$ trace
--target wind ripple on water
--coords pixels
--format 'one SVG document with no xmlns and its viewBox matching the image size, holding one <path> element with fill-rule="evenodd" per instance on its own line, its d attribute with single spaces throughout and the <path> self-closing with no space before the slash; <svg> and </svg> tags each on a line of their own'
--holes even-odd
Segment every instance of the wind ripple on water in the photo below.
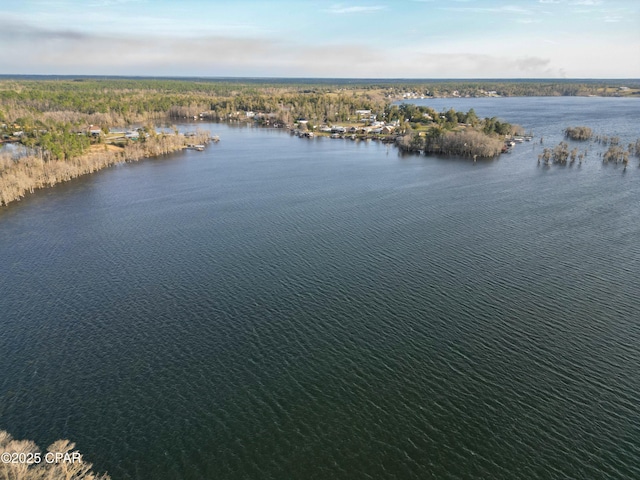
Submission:
<svg viewBox="0 0 640 480">
<path fill-rule="evenodd" d="M 560 187 L 527 166 L 502 163 L 473 166 L 423 158 L 391 159 L 382 148 L 344 142 L 297 142 L 275 132 L 235 132 L 244 148 L 220 146 L 214 159 L 189 153 L 165 164 L 144 163 L 97 178 L 95 185 L 65 204 L 64 216 L 35 210 L 22 221 L 6 221 L 1 252 L 9 261 L 9 275 L 0 278 L 7 321 L 0 342 L 0 367 L 9 374 L 0 380 L 2 426 L 46 442 L 62 436 L 72 438 L 98 464 L 119 478 L 634 478 L 638 476 L 640 325 L 635 289 L 639 260 L 637 208 L 617 209 L 614 205 L 634 205 L 638 194 L 596 182 Z M 595 201 L 603 188 L 611 201 Z"/>
</svg>

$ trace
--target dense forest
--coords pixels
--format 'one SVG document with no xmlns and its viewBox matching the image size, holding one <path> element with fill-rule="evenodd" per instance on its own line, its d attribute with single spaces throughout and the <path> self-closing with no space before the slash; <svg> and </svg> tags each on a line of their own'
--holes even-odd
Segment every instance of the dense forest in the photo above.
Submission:
<svg viewBox="0 0 640 480">
<path fill-rule="evenodd" d="M 380 111 L 391 101 L 413 96 L 483 96 L 490 95 L 513 96 L 604 95 L 631 95 L 640 93 L 640 84 L 622 86 L 596 82 L 506 81 L 472 81 L 384 83 L 380 82 L 333 84 L 232 81 L 128 79 L 110 79 L 81 78 L 57 80 L 32 80 L 12 79 L 0 80 L 0 121 L 10 120 L 19 124 L 32 121 L 34 127 L 52 120 L 70 123 L 84 120 L 94 124 L 119 125 L 146 121 L 161 116 L 185 117 L 207 112 L 217 118 L 225 119 L 239 111 L 278 112 L 286 123 L 290 123 L 294 116 L 327 121 L 345 121 L 358 108 Z"/>
</svg>

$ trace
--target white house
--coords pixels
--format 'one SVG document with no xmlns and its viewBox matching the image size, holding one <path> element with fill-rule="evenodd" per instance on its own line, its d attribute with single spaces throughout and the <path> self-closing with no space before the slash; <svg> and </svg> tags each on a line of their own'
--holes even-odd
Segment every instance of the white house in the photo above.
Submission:
<svg viewBox="0 0 640 480">
<path fill-rule="evenodd" d="M 88 129 L 87 130 L 89 135 L 92 136 L 100 136 L 102 131 L 100 127 L 98 126 L 93 125 L 89 125 Z"/>
</svg>

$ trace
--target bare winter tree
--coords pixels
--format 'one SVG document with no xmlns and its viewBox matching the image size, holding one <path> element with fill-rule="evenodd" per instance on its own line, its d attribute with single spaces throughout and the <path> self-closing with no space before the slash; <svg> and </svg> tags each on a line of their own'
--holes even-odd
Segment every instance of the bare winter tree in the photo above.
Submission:
<svg viewBox="0 0 640 480">
<path fill-rule="evenodd" d="M 58 440 L 48 447 L 47 452 L 42 452 L 34 442 L 29 440 L 15 440 L 7 431 L 0 431 L 0 455 L 3 459 L 0 463 L 0 479 L 5 480 L 111 480 L 107 474 L 96 474 L 92 469 L 92 464 L 84 462 L 81 455 L 75 448 L 75 444 L 65 440 Z"/>
</svg>

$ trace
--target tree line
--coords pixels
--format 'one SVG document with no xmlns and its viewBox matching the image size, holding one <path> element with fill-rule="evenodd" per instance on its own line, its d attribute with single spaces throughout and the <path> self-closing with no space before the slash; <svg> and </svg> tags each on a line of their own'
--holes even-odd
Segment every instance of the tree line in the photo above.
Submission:
<svg viewBox="0 0 640 480">
<path fill-rule="evenodd" d="M 209 142 L 209 132 L 198 131 L 194 137 L 172 134 L 153 134 L 148 137 L 144 136 L 137 142 L 127 141 L 120 147 L 112 145 L 94 145 L 91 150 L 80 156 L 70 157 L 50 155 L 46 150 L 38 149 L 16 160 L 7 154 L 0 156 L 0 205 L 5 205 L 22 198 L 28 193 L 33 193 L 36 189 L 45 188 L 119 163 L 136 161 L 169 153 L 182 149 L 189 143 L 202 144 Z"/>
<path fill-rule="evenodd" d="M 436 82 L 384 81 L 369 82 L 212 80 L 172 80 L 167 79 L 79 78 L 55 80 L 0 79 L 0 133 L 4 141 L 19 141 L 29 150 L 28 158 L 15 162 L 2 161 L 3 203 L 22 196 L 24 192 L 93 170 L 96 166 L 116 163 L 130 151 L 132 159 L 152 153 L 151 145 L 163 152 L 162 141 L 154 138 L 145 145 L 130 142 L 123 151 L 96 151 L 92 145 L 100 142 L 101 137 L 92 138 L 83 133 L 89 124 L 98 125 L 106 132 L 111 127 L 124 127 L 137 124 L 153 124 L 167 119 L 204 118 L 226 121 L 249 118 L 247 112 L 260 112 L 259 121 L 288 125 L 303 119 L 314 125 L 359 121 L 356 110 L 369 111 L 380 120 L 394 122 L 405 137 L 398 142 L 401 148 L 426 152 L 480 156 L 495 156 L 503 146 L 498 140 L 515 132 L 515 127 L 496 118 L 479 118 L 474 111 L 458 112 L 452 109 L 440 112 L 428 107 L 409 104 L 394 104 L 393 100 L 406 91 L 432 96 L 452 93 L 476 95 L 492 90 L 504 95 L 534 95 L 581 94 L 601 89 L 606 84 L 537 81 L 523 82 L 440 81 Z"/>
<path fill-rule="evenodd" d="M 398 138 L 396 142 L 400 149 L 407 152 L 421 152 L 427 154 L 434 154 L 453 155 L 474 158 L 489 158 L 497 156 L 505 150 L 505 137 L 512 135 L 521 134 L 523 130 L 520 126 L 501 121 L 495 117 L 479 119 L 473 109 L 466 112 L 457 112 L 452 109 L 439 113 L 428 107 L 411 105 L 407 106 L 403 105 L 398 106 L 398 112 L 409 115 L 410 125 L 404 124 L 404 135 Z"/>
</svg>

